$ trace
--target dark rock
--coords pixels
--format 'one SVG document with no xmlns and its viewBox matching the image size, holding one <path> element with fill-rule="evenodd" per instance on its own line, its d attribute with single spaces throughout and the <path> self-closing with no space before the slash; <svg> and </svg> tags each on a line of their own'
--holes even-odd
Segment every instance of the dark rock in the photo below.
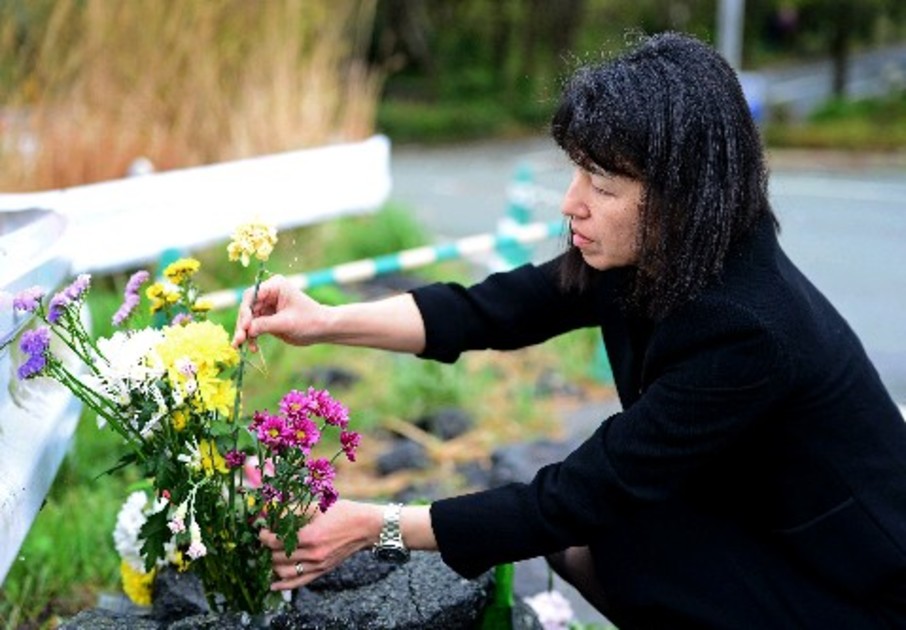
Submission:
<svg viewBox="0 0 906 630">
<path fill-rule="evenodd" d="M 509 445 L 496 450 L 491 457 L 490 487 L 497 487 L 512 482 L 527 482 L 531 480 L 539 469 L 548 464 L 561 461 L 575 448 L 576 444 L 559 441 L 542 440 L 534 442 L 521 444 Z"/>
<path fill-rule="evenodd" d="M 307 589 L 318 592 L 332 592 L 358 588 L 371 584 L 386 577 L 392 572 L 398 569 L 400 565 L 376 559 L 370 550 L 364 550 L 354 554 L 335 569 L 310 583 Z"/>
<path fill-rule="evenodd" d="M 260 620 L 247 614 L 241 613 L 216 613 L 210 612 L 205 614 L 192 615 L 175 621 L 167 626 L 167 630 L 247 630 L 254 628 L 267 627 L 267 620 Z"/>
<path fill-rule="evenodd" d="M 157 630 L 162 627 L 158 622 L 144 617 L 116 612 L 99 608 L 80 612 L 60 626 L 61 630 Z"/>
<path fill-rule="evenodd" d="M 418 419 L 415 423 L 418 427 L 445 441 L 455 438 L 469 431 L 475 424 L 473 417 L 461 408 L 453 407 L 446 407 Z"/>
<path fill-rule="evenodd" d="M 294 603 L 295 611 L 278 614 L 271 622 L 271 628 L 282 630 L 346 630 L 352 628 L 359 630 L 457 630 L 474 627 L 487 602 L 491 587 L 491 572 L 487 573 L 475 580 L 465 580 L 444 565 L 437 553 L 413 552 L 410 561 L 388 575 L 385 579 L 357 588 L 326 594 L 306 589 L 298 590 Z"/>
<path fill-rule="evenodd" d="M 191 572 L 181 573 L 170 568 L 161 570 L 154 582 L 153 601 L 151 617 L 165 624 L 194 615 L 201 615 L 212 612 L 206 598 L 203 586 L 198 576 Z"/>
<path fill-rule="evenodd" d="M 343 368 L 332 366 L 319 366 L 306 371 L 303 375 L 303 381 L 317 388 L 324 389 L 346 389 L 350 387 L 360 380 L 360 376 L 349 370 Z"/>
<path fill-rule="evenodd" d="M 491 477 L 491 472 L 489 467 L 479 462 L 473 461 L 464 463 L 456 467 L 456 471 L 470 490 L 482 490 L 490 487 Z"/>
<path fill-rule="evenodd" d="M 382 477 L 401 470 L 424 469 L 430 465 L 424 446 L 407 439 L 399 439 L 394 442 L 387 451 L 383 453 L 377 458 L 376 465 L 377 471 Z"/>
<path fill-rule="evenodd" d="M 511 619 L 512 621 L 512 630 L 545 630 L 534 610 L 520 598 L 515 598 Z"/>
</svg>

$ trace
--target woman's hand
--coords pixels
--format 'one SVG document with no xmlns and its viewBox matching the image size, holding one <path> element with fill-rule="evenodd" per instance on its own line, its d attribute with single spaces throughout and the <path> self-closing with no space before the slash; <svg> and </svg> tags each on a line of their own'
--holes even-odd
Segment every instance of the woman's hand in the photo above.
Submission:
<svg viewBox="0 0 906 630">
<path fill-rule="evenodd" d="M 360 346 L 416 354 L 423 352 L 425 345 L 425 330 L 421 314 L 411 294 L 401 294 L 371 302 L 346 304 L 338 306 L 322 305 L 302 292 L 285 277 L 275 276 L 261 283 L 254 305 L 252 305 L 253 289 L 246 290 L 240 305 L 232 345 L 237 348 L 247 341 L 252 352 L 257 350 L 256 338 L 264 334 L 269 334 L 293 345 L 304 346 L 319 343 L 333 343 L 350 346 Z"/>
<path fill-rule="evenodd" d="M 253 288 L 247 289 L 240 304 L 233 341 L 233 346 L 238 347 L 248 341 L 251 351 L 257 351 L 256 338 L 263 334 L 269 334 L 293 345 L 302 346 L 320 342 L 325 328 L 330 307 L 323 305 L 306 295 L 283 276 L 274 276 L 261 283 L 253 306 Z"/>
<path fill-rule="evenodd" d="M 303 586 L 336 567 L 355 552 L 372 546 L 378 541 L 383 524 L 383 506 L 344 500 L 340 500 L 325 513 L 316 512 L 309 523 L 297 532 L 298 548 L 287 558 L 284 547 L 271 531 L 262 529 L 258 537 L 264 545 L 272 550 L 272 560 L 273 570 L 278 579 L 270 586 L 274 590 L 288 590 Z M 437 550 L 437 543 L 433 533 L 429 506 L 406 506 L 402 509 L 400 525 L 403 542 L 409 549 L 433 551 Z"/>
<path fill-rule="evenodd" d="M 272 550 L 273 570 L 278 579 L 270 586 L 274 590 L 288 590 L 303 586 L 336 567 L 355 552 L 369 547 L 377 541 L 383 522 L 381 507 L 377 505 L 341 500 L 324 513 L 316 512 L 310 522 L 298 531 L 298 547 L 288 558 L 283 546 L 272 531 L 262 529 L 259 535 L 261 542 Z"/>
</svg>

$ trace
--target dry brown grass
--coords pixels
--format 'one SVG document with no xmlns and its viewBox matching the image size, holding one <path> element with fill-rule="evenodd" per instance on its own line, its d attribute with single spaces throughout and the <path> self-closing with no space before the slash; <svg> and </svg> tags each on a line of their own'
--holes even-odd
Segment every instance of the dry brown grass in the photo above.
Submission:
<svg viewBox="0 0 906 630">
<path fill-rule="evenodd" d="M 372 132 L 376 104 L 382 78 L 361 63 L 371 29 L 375 0 L 207 0 L 198 3 L 179 0 L 33 0 L 28 3 L 0 4 L 0 99 L 5 107 L 7 123 L 0 159 L 0 189 L 8 191 L 62 187 L 123 176 L 134 158 L 145 155 L 160 169 L 170 169 L 365 137 Z M 16 137 L 26 133 L 34 136 L 36 151 L 30 157 L 16 150 Z"/>
</svg>

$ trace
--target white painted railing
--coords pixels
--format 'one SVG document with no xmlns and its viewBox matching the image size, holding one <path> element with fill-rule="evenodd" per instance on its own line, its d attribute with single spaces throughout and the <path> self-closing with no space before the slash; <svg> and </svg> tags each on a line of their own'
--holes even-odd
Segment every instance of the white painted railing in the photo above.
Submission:
<svg viewBox="0 0 906 630">
<path fill-rule="evenodd" d="M 149 174 L 66 189 L 40 192 L 0 194 L 0 211 L 36 208 L 54 209 L 70 221 L 64 245 L 74 273 L 114 271 L 154 261 L 165 248 L 194 249 L 227 237 L 235 226 L 256 217 L 282 228 L 311 224 L 341 215 L 374 211 L 386 201 L 390 191 L 390 141 L 384 136 L 375 136 L 365 141 L 283 153 L 200 167 Z M 6 264 L 0 252 L 0 266 Z"/>
<path fill-rule="evenodd" d="M 389 140 L 378 135 L 363 142 L 310 149 L 202 167 L 151 174 L 61 190 L 32 193 L 0 194 L 0 344 L 17 337 L 30 323 L 30 318 L 12 311 L 12 295 L 35 284 L 52 291 L 64 283 L 73 273 L 114 271 L 153 262 L 167 248 L 195 249 L 228 237 L 237 225 L 255 217 L 283 228 L 311 224 L 343 215 L 376 211 L 386 200 L 391 189 Z M 17 383 L 18 351 L 14 342 L 0 353 L 0 583 L 4 580 L 49 489 L 69 444 L 80 413 L 80 405 L 65 389 L 46 379 Z"/>
</svg>

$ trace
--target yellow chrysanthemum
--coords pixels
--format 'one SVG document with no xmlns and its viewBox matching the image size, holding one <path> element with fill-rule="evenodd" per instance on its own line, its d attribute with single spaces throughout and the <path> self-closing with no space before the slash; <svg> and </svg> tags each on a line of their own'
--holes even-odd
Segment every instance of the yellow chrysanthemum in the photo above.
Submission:
<svg viewBox="0 0 906 630">
<path fill-rule="evenodd" d="M 206 476 L 210 476 L 217 472 L 225 475 L 229 470 L 226 464 L 225 460 L 219 452 L 216 445 L 213 441 L 204 440 L 200 440 L 199 445 L 199 452 L 201 456 L 201 466 Z"/>
<path fill-rule="evenodd" d="M 178 432 L 184 430 L 187 425 L 188 420 L 188 416 L 184 410 L 177 410 L 172 413 L 171 419 L 171 423 L 174 429 Z"/>
<path fill-rule="evenodd" d="M 127 561 L 123 560 L 120 566 L 121 577 L 123 586 L 123 591 L 131 601 L 138 605 L 145 606 L 150 606 L 152 597 L 152 588 L 156 570 L 152 569 L 149 573 L 145 573 L 137 570 L 130 565 Z"/>
<path fill-rule="evenodd" d="M 202 397 L 208 410 L 216 411 L 222 415 L 229 417 L 235 400 L 236 392 L 235 387 L 232 380 L 220 379 L 213 379 L 204 382 L 200 387 L 202 391 Z"/>
<path fill-rule="evenodd" d="M 169 558 L 171 564 L 180 572 L 184 572 L 188 570 L 191 564 L 191 561 L 187 559 L 184 553 L 179 550 L 175 550 Z"/>
<path fill-rule="evenodd" d="M 277 241 L 277 232 L 275 227 L 259 222 L 252 222 L 240 226 L 233 232 L 232 239 L 227 248 L 229 260 L 234 261 L 239 260 L 243 266 L 248 266 L 252 256 L 263 262 L 269 258 Z"/>
<path fill-rule="evenodd" d="M 172 263 L 165 268 L 164 275 L 169 281 L 177 285 L 182 285 L 193 275 L 197 272 L 200 267 L 200 262 L 193 258 L 182 258 Z"/>
<path fill-rule="evenodd" d="M 184 326 L 171 326 L 165 329 L 163 342 L 158 345 L 156 349 L 166 368 L 171 384 L 187 396 L 191 394 L 186 385 L 189 380 L 194 381 L 200 398 L 201 410 L 215 410 L 225 415 L 229 415 L 232 403 L 231 395 L 235 392 L 231 380 L 220 378 L 222 370 L 239 364 L 239 352 L 231 346 L 228 334 L 222 326 L 207 321 L 190 323 Z M 191 365 L 194 374 L 186 372 L 186 365 Z"/>
<path fill-rule="evenodd" d="M 192 305 L 191 309 L 193 312 L 204 313 L 210 311 L 213 307 L 213 303 L 210 299 L 204 298 L 198 300 Z"/>
<path fill-rule="evenodd" d="M 178 301 L 180 296 L 178 292 L 174 291 L 163 284 L 159 282 L 155 282 L 146 288 L 146 297 L 151 301 L 150 308 L 150 312 L 154 314 L 166 306 L 174 304 Z"/>
</svg>

